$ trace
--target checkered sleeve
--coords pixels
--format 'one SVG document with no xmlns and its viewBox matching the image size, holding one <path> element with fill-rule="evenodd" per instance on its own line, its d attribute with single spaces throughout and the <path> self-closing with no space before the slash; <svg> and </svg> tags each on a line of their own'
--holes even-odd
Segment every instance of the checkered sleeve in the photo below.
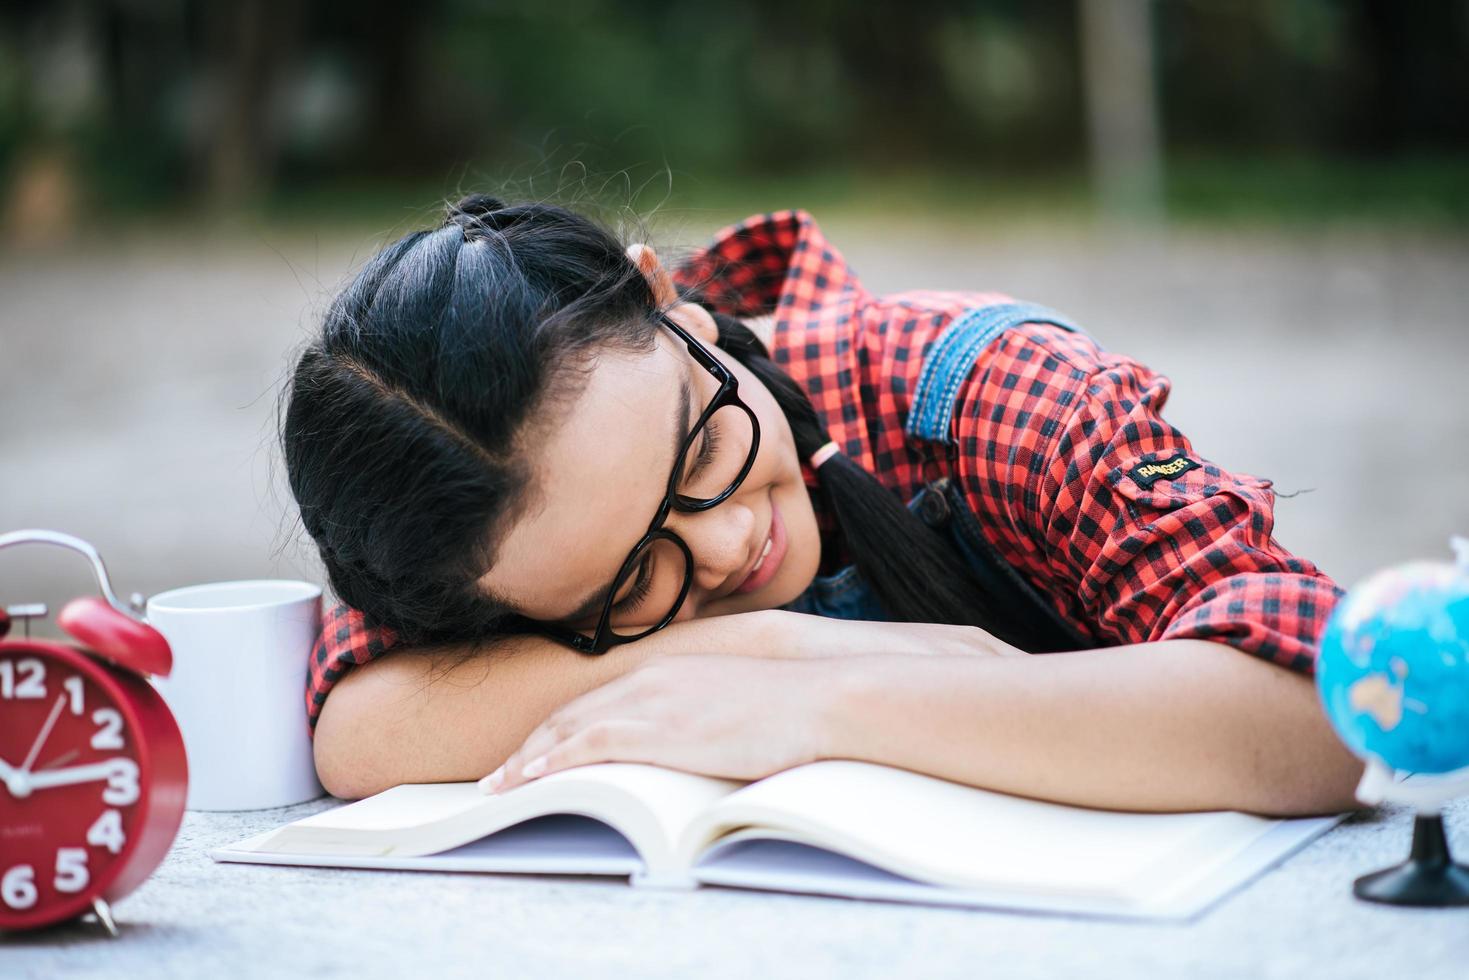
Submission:
<svg viewBox="0 0 1469 980">
<path fill-rule="evenodd" d="M 998 363 L 984 375 L 991 390 L 967 416 L 972 442 L 977 425 L 987 423 L 992 441 L 1011 443 L 1008 452 L 978 452 L 971 480 L 1003 531 L 1011 532 L 1015 556 L 1071 608 L 1093 635 L 1115 644 L 1186 638 L 1218 640 L 1296 671 L 1312 673 L 1319 636 L 1342 591 L 1312 563 L 1289 553 L 1272 537 L 1274 496 L 1269 480 L 1225 470 L 1197 453 L 1187 437 L 1160 416 L 1171 387 L 1168 379 L 1127 358 L 1101 351 L 1085 339 L 1060 338 L 1057 329 L 1032 326 L 1003 346 Z"/>
<path fill-rule="evenodd" d="M 324 612 L 321 630 L 310 654 L 306 698 L 308 723 L 313 733 L 322 708 L 332 687 L 353 666 L 364 664 L 382 655 L 395 645 L 397 638 L 392 629 L 367 627 L 362 613 L 341 602 Z"/>
</svg>

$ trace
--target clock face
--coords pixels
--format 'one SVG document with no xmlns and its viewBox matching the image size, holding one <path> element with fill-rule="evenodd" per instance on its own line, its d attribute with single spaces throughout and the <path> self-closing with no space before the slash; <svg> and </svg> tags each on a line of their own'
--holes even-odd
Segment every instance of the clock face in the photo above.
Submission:
<svg viewBox="0 0 1469 980">
<path fill-rule="evenodd" d="M 107 886 L 132 850 L 132 839 L 146 810 L 147 754 L 140 745 L 133 712 L 106 669 L 72 651 L 46 651 L 38 644 L 20 649 L 0 647 L 0 926 L 18 926 L 78 914 Z"/>
</svg>

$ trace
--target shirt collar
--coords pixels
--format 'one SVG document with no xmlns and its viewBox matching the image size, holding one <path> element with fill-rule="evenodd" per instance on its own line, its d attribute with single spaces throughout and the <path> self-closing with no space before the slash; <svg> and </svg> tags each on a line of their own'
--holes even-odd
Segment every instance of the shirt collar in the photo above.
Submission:
<svg viewBox="0 0 1469 980">
<path fill-rule="evenodd" d="M 749 317 L 775 313 L 777 334 L 799 326 L 840 302 L 851 302 L 864 289 L 840 252 L 830 244 L 808 211 L 793 209 L 755 215 L 719 231 L 709 246 L 695 254 L 674 273 L 675 282 L 683 291 L 695 291 L 703 305 L 732 316 Z"/>
<path fill-rule="evenodd" d="M 832 245 L 807 211 L 792 209 L 751 216 L 716 233 L 711 245 L 696 253 L 674 273 L 675 284 L 684 292 L 693 292 L 699 303 L 726 315 L 749 318 L 774 313 L 775 325 L 771 357 L 802 386 L 810 389 L 810 377 L 826 366 L 836 337 L 849 335 L 851 315 L 869 296 L 837 247 Z M 823 393 L 812 401 L 839 446 L 845 443 L 840 409 L 830 403 L 848 399 L 851 394 L 824 384 Z M 807 486 L 816 486 L 817 479 L 807 460 L 800 461 Z"/>
</svg>

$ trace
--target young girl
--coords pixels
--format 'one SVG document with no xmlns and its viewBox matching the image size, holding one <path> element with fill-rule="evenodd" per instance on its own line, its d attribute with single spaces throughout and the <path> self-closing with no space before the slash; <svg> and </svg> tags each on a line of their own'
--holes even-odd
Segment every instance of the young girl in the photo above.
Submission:
<svg viewBox="0 0 1469 980">
<path fill-rule="evenodd" d="M 638 761 L 746 780 L 819 758 L 864 759 L 1007 792 L 1096 807 L 1145 810 L 1230 809 L 1286 815 L 1351 809 L 1360 765 L 1332 735 L 1311 684 L 1315 641 L 1341 590 L 1274 540 L 1270 481 L 1221 470 L 1160 416 L 1170 384 L 1130 358 L 1107 352 L 1061 314 L 994 293 L 925 291 L 873 297 L 804 211 L 760 215 L 721 232 L 711 246 L 672 273 L 641 243 L 625 248 L 591 220 L 557 207 L 470 197 L 451 207 L 442 228 L 410 234 L 376 255 L 335 301 L 295 370 L 281 434 L 292 488 L 338 597 L 313 654 L 307 703 L 320 778 L 332 794 L 355 798 L 403 782 L 474 779 L 493 771 L 501 792 L 555 770 L 600 761 Z"/>
</svg>

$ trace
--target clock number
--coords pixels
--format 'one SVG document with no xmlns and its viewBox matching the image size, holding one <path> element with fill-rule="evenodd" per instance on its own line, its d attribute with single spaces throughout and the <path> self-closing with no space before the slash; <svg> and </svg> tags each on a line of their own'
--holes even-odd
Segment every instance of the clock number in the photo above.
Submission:
<svg viewBox="0 0 1469 980">
<path fill-rule="evenodd" d="M 116 856 L 121 851 L 126 841 L 119 811 L 110 809 L 103 812 L 88 830 L 86 840 L 89 845 L 103 847 Z"/>
<path fill-rule="evenodd" d="M 138 780 L 139 772 L 137 764 L 132 759 L 122 758 L 114 761 L 112 770 L 107 777 L 108 786 L 102 791 L 102 802 L 115 806 L 123 806 L 133 804 L 139 797 L 140 793 Z"/>
<path fill-rule="evenodd" d="M 17 865 L 10 868 L 0 880 L 0 899 L 10 908 L 18 910 L 28 909 L 35 905 L 38 893 L 34 880 L 34 868 L 29 865 Z"/>
<path fill-rule="evenodd" d="M 82 677 L 74 675 L 68 678 L 62 683 L 69 695 L 71 713 L 78 716 L 82 715 L 84 710 L 84 693 Z"/>
<path fill-rule="evenodd" d="M 99 726 L 98 731 L 93 735 L 90 744 L 93 749 L 106 750 L 122 749 L 125 745 L 122 736 L 123 721 L 119 712 L 111 708 L 100 708 L 92 713 L 92 721 Z"/>
<path fill-rule="evenodd" d="M 75 893 L 84 889 L 88 884 L 90 879 L 87 864 L 87 851 L 83 848 L 58 848 L 56 856 L 56 875 L 53 882 L 56 891 L 63 893 Z"/>
<path fill-rule="evenodd" d="M 44 684 L 45 666 L 41 660 L 34 658 L 27 658 L 17 661 L 0 661 L 0 699 L 40 699 L 45 697 L 46 693 Z"/>
</svg>

